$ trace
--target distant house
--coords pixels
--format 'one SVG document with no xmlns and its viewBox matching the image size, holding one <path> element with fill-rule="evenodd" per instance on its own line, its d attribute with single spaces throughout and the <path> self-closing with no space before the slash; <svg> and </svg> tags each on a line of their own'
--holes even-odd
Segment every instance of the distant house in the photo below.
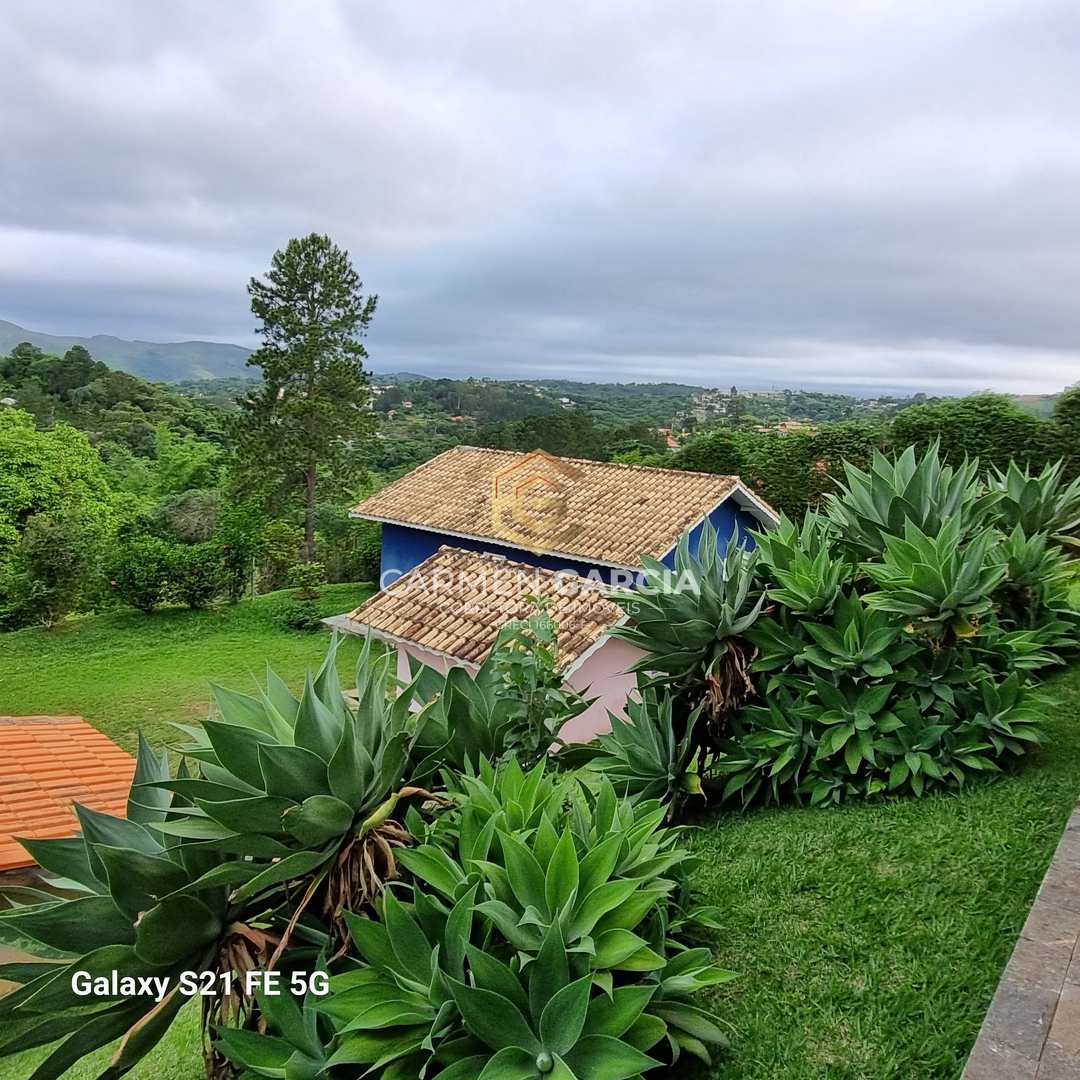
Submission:
<svg viewBox="0 0 1080 1080">
<path fill-rule="evenodd" d="M 531 612 L 533 595 L 547 598 L 559 631 L 567 682 L 600 698 L 564 737 L 587 738 L 606 727 L 606 709 L 620 709 L 634 683 L 625 671 L 642 654 L 605 633 L 621 617 L 621 610 L 604 596 L 610 585 L 634 586 L 643 553 L 673 566 L 677 542 L 687 530 L 693 551 L 708 520 L 723 538 L 736 534 L 750 542 L 748 530 L 774 527 L 778 519 L 774 511 L 736 477 L 553 457 L 539 450 L 529 454 L 461 445 L 434 458 L 352 508 L 351 516 L 382 523 L 381 591 L 355 611 L 327 620 L 328 624 L 351 633 L 372 633 L 395 645 L 403 673 L 411 655 L 429 663 L 475 665 L 483 659 L 504 622 Z"/>
<path fill-rule="evenodd" d="M 691 528 L 693 545 L 706 517 L 723 537 L 775 525 L 778 518 L 772 508 L 735 476 L 617 464 L 459 445 L 433 458 L 351 509 L 350 516 L 382 523 L 381 584 L 385 586 L 448 544 L 467 550 L 488 551 L 537 566 L 597 577 L 605 582 L 625 582 L 640 569 L 640 555 L 647 554 L 671 565 L 680 535 Z"/>
</svg>

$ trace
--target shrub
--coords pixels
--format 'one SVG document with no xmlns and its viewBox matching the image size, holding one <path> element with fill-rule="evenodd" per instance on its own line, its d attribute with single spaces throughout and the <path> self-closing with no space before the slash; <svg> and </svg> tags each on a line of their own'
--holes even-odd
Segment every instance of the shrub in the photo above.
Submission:
<svg viewBox="0 0 1080 1080">
<path fill-rule="evenodd" d="M 918 458 L 911 447 L 893 461 L 878 454 L 868 472 L 848 465 L 847 479 L 822 515 L 809 513 L 800 527 L 785 518 L 774 532 L 754 536 L 760 546 L 748 576 L 745 552 L 731 545 L 724 555 L 709 546 L 692 556 L 683 543 L 674 572 L 646 564 L 647 588 L 619 598 L 632 620 L 617 632 L 650 652 L 637 666 L 685 701 L 707 703 L 727 684 L 702 659 L 725 643 L 742 657 L 751 684 L 721 730 L 698 755 L 702 778 L 719 782 L 721 797 L 749 801 L 799 799 L 822 802 L 954 786 L 993 775 L 1037 745 L 1043 700 L 1032 686 L 1039 671 L 1076 646 L 1079 621 L 1066 558 L 1048 531 L 1026 533 L 1017 522 L 1024 518 L 1049 530 L 1071 519 L 1071 496 L 1052 467 L 1036 477 L 1012 466 L 983 484 L 975 460 L 946 466 L 934 445 Z M 677 797 L 671 764 L 680 759 L 678 737 L 662 710 L 639 711 L 635 722 L 650 725 L 649 738 L 620 724 L 590 752 L 603 767 Z M 741 576 L 739 603 L 717 607 L 718 584 Z M 736 618 L 743 611 L 759 613 L 766 598 L 773 605 L 763 618 Z"/>
<path fill-rule="evenodd" d="M 166 599 L 170 581 L 172 554 L 172 545 L 156 537 L 143 535 L 133 537 L 121 543 L 108 570 L 111 588 L 119 599 L 143 612 L 150 613 Z"/>
<path fill-rule="evenodd" d="M 221 550 L 217 543 L 211 541 L 197 544 L 173 544 L 168 555 L 168 591 L 172 598 L 194 609 L 205 608 L 219 595 L 224 585 Z"/>
<path fill-rule="evenodd" d="M 311 562 L 299 563 L 290 568 L 287 575 L 288 586 L 295 590 L 293 595 L 298 599 L 316 599 L 319 595 L 319 587 L 326 582 L 325 566 L 320 562 Z"/>
<path fill-rule="evenodd" d="M 102 518 L 76 508 L 34 515 L 29 520 L 16 546 L 13 558 L 7 572 L 4 590 L 7 594 L 5 624 L 16 626 L 36 622 L 50 628 L 81 606 L 92 604 L 100 594 L 101 578 L 100 565 L 106 534 Z"/>
<path fill-rule="evenodd" d="M 296 631 L 318 631 L 323 629 L 322 615 L 318 606 L 310 600 L 303 601 L 297 600 L 290 600 L 279 605 L 275 610 L 275 621 L 284 629 Z"/>
</svg>

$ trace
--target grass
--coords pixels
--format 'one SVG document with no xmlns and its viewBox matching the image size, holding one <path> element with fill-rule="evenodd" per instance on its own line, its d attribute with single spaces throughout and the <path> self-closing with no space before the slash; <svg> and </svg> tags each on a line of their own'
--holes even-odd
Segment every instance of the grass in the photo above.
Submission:
<svg viewBox="0 0 1080 1080">
<path fill-rule="evenodd" d="M 726 928 L 716 938 L 719 961 L 741 975 L 718 992 L 711 1003 L 731 1026 L 732 1050 L 705 1077 L 728 1080 L 920 1080 L 957 1078 L 1080 787 L 1080 667 L 1051 679 L 1048 689 L 1062 703 L 1047 710 L 1046 747 L 1013 776 L 957 794 L 830 809 L 792 808 L 737 814 L 712 810 L 697 819 L 691 842 L 704 858 L 698 877 L 702 901 L 722 908 Z M 282 631 L 270 616 L 280 600 L 272 597 L 215 613 L 163 612 L 152 617 L 118 614 L 85 620 L 62 632 L 25 631 L 0 637 L 0 699 L 6 712 L 79 712 L 130 749 L 140 725 L 160 741 L 168 721 L 206 715 L 209 678 L 243 688 L 267 658 L 291 681 L 323 656 L 325 636 Z M 129 1075 L 137 1080 L 191 1080 L 200 1075 L 197 1006 L 189 1006 L 156 1050 Z M 326 612 L 344 610 L 366 595 L 364 586 L 336 586 L 322 600 Z M 27 1076 L 46 1053 L 39 1050 L 4 1062 L 3 1075 Z M 68 1073 L 75 1080 L 93 1080 L 109 1056 L 101 1050 Z"/>
<path fill-rule="evenodd" d="M 708 816 L 692 842 L 703 858 L 699 881 L 702 898 L 724 911 L 725 930 L 718 937 L 718 961 L 742 975 L 715 995 L 713 1005 L 733 1025 L 731 1053 L 708 1075 L 726 1080 L 881 1080 L 958 1077 L 1067 819 L 1080 794 L 1080 667 L 1051 679 L 1048 689 L 1061 703 L 1048 711 L 1045 748 L 1014 775 L 955 794 L 829 809 L 794 808 Z"/>
<path fill-rule="evenodd" d="M 293 683 L 302 679 L 306 668 L 318 665 L 328 645 L 325 633 L 284 630 L 275 617 L 290 599 L 286 591 L 200 613 L 173 607 L 149 615 L 127 610 L 76 620 L 57 630 L 31 629 L 0 635 L 0 712 L 23 714 L 79 714 L 133 753 L 139 728 L 157 745 L 174 739 L 169 721 L 197 721 L 206 716 L 211 702 L 210 681 L 249 691 L 269 660 L 280 676 Z M 365 583 L 326 586 L 316 603 L 322 616 L 352 609 L 369 596 L 374 587 Z M 341 671 L 346 674 L 358 651 L 353 639 L 343 645 Z"/>
</svg>

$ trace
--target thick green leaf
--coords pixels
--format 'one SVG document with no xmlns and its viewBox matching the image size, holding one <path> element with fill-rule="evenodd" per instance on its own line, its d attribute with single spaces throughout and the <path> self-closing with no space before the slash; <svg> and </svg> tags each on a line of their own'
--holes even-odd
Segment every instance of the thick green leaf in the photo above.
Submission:
<svg viewBox="0 0 1080 1080">
<path fill-rule="evenodd" d="M 174 989 L 137 1021 L 126 1033 L 120 1045 L 114 1053 L 106 1070 L 100 1074 L 98 1080 L 118 1080 L 139 1062 L 162 1038 L 188 999 L 180 993 L 178 989 Z"/>
<path fill-rule="evenodd" d="M 165 965 L 175 964 L 197 952 L 221 933 L 222 918 L 197 897 L 182 894 L 168 898 L 144 914 L 137 928 L 135 946 L 136 954 L 147 963 Z"/>
<path fill-rule="evenodd" d="M 576 892 L 579 879 L 579 864 L 573 836 L 570 830 L 566 829 L 556 846 L 547 867 L 545 878 L 545 893 L 548 910 L 553 916 L 562 910 L 564 906 Z"/>
<path fill-rule="evenodd" d="M 580 1080 L 628 1080 L 652 1069 L 659 1067 L 661 1063 L 620 1039 L 604 1035 L 590 1035 L 580 1040 L 566 1056 L 567 1063 Z"/>
<path fill-rule="evenodd" d="M 581 1036 L 587 1015 L 592 981 L 591 974 L 569 984 L 559 991 L 547 1002 L 540 1018 L 540 1036 L 544 1049 L 553 1054 L 563 1055 L 571 1049 Z"/>
<path fill-rule="evenodd" d="M 44 869 L 61 877 L 75 881 L 98 893 L 104 893 L 108 890 L 105 878 L 97 879 L 91 869 L 85 842 L 82 837 L 39 840 L 15 837 L 35 861 Z"/>
<path fill-rule="evenodd" d="M 241 904 L 262 892 L 266 889 L 303 876 L 314 870 L 329 859 L 333 853 L 325 851 L 300 851 L 286 857 L 268 867 L 236 890 L 232 900 L 236 904 Z"/>
<path fill-rule="evenodd" d="M 462 869 L 442 848 L 435 845 L 426 845 L 416 848 L 404 848 L 396 853 L 397 861 L 416 877 L 451 899 L 455 897 L 458 888 L 465 879 Z"/>
<path fill-rule="evenodd" d="M 535 1063 L 535 1056 L 518 1047 L 508 1047 L 501 1050 L 488 1060 L 482 1071 L 477 1075 L 477 1080 L 533 1080 L 539 1075 Z M 463 1074 L 460 1080 L 468 1080 Z M 440 1073 L 440 1078 L 445 1075 Z"/>
<path fill-rule="evenodd" d="M 269 734 L 256 728 L 242 727 L 217 721 L 205 720 L 203 726 L 215 755 L 222 768 L 244 782 L 257 788 L 262 788 L 262 774 L 259 763 L 259 747 L 278 746 L 277 740 Z"/>
<path fill-rule="evenodd" d="M 213 820 L 218 822 L 234 833 L 262 833 L 276 835 L 286 831 L 281 817 L 296 804 L 294 800 L 277 796 L 261 795 L 221 801 L 213 801 L 200 798 L 195 798 L 195 804 Z"/>
<path fill-rule="evenodd" d="M 227 1058 L 235 1063 L 256 1070 L 282 1069 L 280 1076 L 284 1077 L 284 1066 L 294 1049 L 285 1039 L 275 1036 L 257 1034 L 256 1032 L 229 1028 L 219 1029 L 216 1045 Z"/>
<path fill-rule="evenodd" d="M 432 955 L 432 946 L 413 916 L 400 902 L 391 888 L 383 893 L 383 919 L 393 951 L 403 969 L 425 983 L 430 979 Z"/>
<path fill-rule="evenodd" d="M 495 992 L 469 986 L 448 977 L 447 981 L 468 1031 L 493 1049 L 499 1050 L 510 1047 L 519 1047 L 535 1055 L 540 1052 L 542 1046 L 516 1005 L 502 995 Z"/>
<path fill-rule="evenodd" d="M 285 828 L 305 846 L 319 846 L 336 837 L 342 837 L 352 827 L 354 812 L 348 804 L 333 796 L 318 794 L 305 799 L 301 805 L 292 807 L 284 814 L 283 821 Z"/>
<path fill-rule="evenodd" d="M 545 1006 L 557 993 L 568 985 L 570 979 L 565 942 L 560 923 L 556 918 L 551 924 L 545 937 L 543 945 L 534 962 L 528 966 L 530 1015 L 538 1019 L 542 1014 Z"/>
<path fill-rule="evenodd" d="M 126 815 L 129 820 L 145 824 L 163 820 L 171 800 L 168 792 L 160 788 L 148 786 L 136 792 L 136 785 L 152 783 L 169 779 L 170 773 L 167 753 L 156 755 L 140 731 L 138 738 L 136 767 L 128 800 Z"/>
<path fill-rule="evenodd" d="M 0 915 L 0 927 L 14 928 L 17 932 L 63 952 L 79 954 L 107 945 L 134 943 L 135 937 L 131 919 L 125 916 L 109 896 L 86 896 L 48 906 L 20 909 Z"/>
<path fill-rule="evenodd" d="M 329 794 L 326 762 L 308 750 L 300 747 L 277 745 L 261 745 L 258 749 L 258 758 L 264 790 L 271 795 L 284 796 L 300 803 L 311 794 Z"/>
<path fill-rule="evenodd" d="M 645 984 L 620 987 L 613 990 L 610 995 L 601 995 L 590 1000 L 584 1031 L 586 1035 L 606 1035 L 616 1037 L 623 1035 L 640 1017 L 656 992 L 656 984 Z"/>
<path fill-rule="evenodd" d="M 155 904 L 157 899 L 182 887 L 188 880 L 188 875 L 182 866 L 165 857 L 144 854 L 133 849 L 94 845 L 94 851 L 105 867 L 111 895 L 117 906 L 132 920 Z"/>
<path fill-rule="evenodd" d="M 294 728 L 294 743 L 316 755 L 324 762 L 330 762 L 341 739 L 342 721 L 319 697 L 309 671 Z"/>
</svg>

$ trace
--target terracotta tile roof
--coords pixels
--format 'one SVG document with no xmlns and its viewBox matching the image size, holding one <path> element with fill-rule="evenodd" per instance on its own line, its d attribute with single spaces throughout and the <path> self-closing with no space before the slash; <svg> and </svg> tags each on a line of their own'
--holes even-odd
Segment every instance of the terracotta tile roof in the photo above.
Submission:
<svg viewBox="0 0 1080 1080">
<path fill-rule="evenodd" d="M 338 623 L 353 632 L 363 632 L 365 628 L 479 665 L 491 649 L 502 626 L 511 619 L 529 616 L 535 609 L 529 595 L 551 598 L 549 611 L 558 626 L 560 661 L 568 666 L 598 641 L 605 630 L 623 617 L 620 609 L 604 595 L 603 587 L 577 575 L 557 573 L 493 555 L 444 546 L 425 561 L 365 602 Z"/>
<path fill-rule="evenodd" d="M 681 534 L 731 494 L 739 501 L 755 501 L 768 513 L 772 512 L 734 476 L 557 458 L 537 450 L 530 454 L 460 445 L 435 457 L 353 508 L 355 515 L 448 533 L 494 540 L 508 545 L 637 568 L 642 552 L 659 558 L 675 544 Z"/>
<path fill-rule="evenodd" d="M 76 801 L 102 812 L 123 816 L 135 765 L 134 758 L 78 716 L 0 716 L 0 871 L 34 865 L 33 861 L 13 837 L 38 838 L 73 837 L 79 829 L 71 804 Z"/>
</svg>

